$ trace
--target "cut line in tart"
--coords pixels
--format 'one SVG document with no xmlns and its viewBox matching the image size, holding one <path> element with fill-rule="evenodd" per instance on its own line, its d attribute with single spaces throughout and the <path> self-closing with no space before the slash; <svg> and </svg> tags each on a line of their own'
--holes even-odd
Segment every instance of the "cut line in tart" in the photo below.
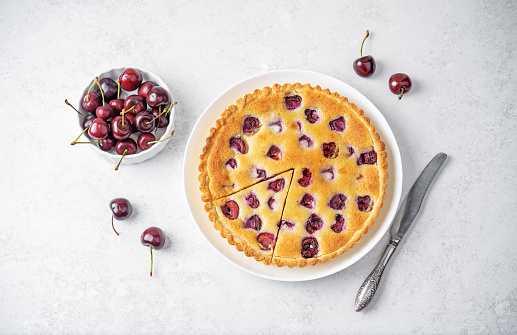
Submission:
<svg viewBox="0 0 517 335">
<path fill-rule="evenodd" d="M 364 113 L 344 97 L 319 87 L 295 83 L 263 88 L 245 96 L 226 109 L 211 130 L 200 158 L 199 172 L 200 190 L 210 219 L 225 238 L 238 249 L 266 264 L 274 263 L 279 266 L 300 267 L 322 263 L 341 254 L 358 242 L 373 224 L 382 206 L 388 179 L 385 146 Z M 223 208 L 223 203 L 232 200 L 240 206 L 245 203 L 244 195 L 248 190 L 263 191 L 267 181 L 278 175 L 287 178 L 286 174 L 292 176 L 288 186 L 280 192 L 285 205 L 280 213 L 268 217 L 267 233 L 270 240 L 274 235 L 274 241 L 266 241 L 270 250 L 261 250 L 259 243 L 253 241 L 259 235 L 243 229 L 244 221 L 237 225 L 229 221 L 242 220 L 246 218 L 231 220 L 222 212 L 232 213 L 233 203 Z M 248 208 L 245 212 L 247 217 L 264 215 L 266 207 Z M 254 226 L 251 221 L 246 226 Z"/>
<path fill-rule="evenodd" d="M 206 203 L 205 208 L 209 214 L 210 220 L 214 222 L 214 226 L 221 232 L 221 236 L 227 238 L 228 242 L 247 255 L 267 264 L 271 263 L 273 252 L 277 238 L 278 226 L 281 220 L 287 194 L 293 175 L 293 171 L 289 170 L 285 172 L 264 180 L 231 195 Z"/>
</svg>

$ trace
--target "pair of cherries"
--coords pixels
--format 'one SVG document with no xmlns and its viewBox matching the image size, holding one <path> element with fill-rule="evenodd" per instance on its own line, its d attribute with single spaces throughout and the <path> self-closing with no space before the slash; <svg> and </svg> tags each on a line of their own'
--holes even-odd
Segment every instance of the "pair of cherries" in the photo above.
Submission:
<svg viewBox="0 0 517 335">
<path fill-rule="evenodd" d="M 362 51 L 365 40 L 369 37 L 369 33 L 368 29 L 366 35 L 363 41 L 361 47 L 361 58 L 356 59 L 353 64 L 354 71 L 361 77 L 369 77 L 373 75 L 376 68 L 376 64 L 375 60 L 371 55 L 363 56 Z M 398 95 L 399 100 L 402 98 L 403 94 L 408 92 L 411 90 L 412 84 L 410 77 L 404 73 L 397 73 L 392 75 L 389 79 L 389 87 L 391 92 Z"/>
<path fill-rule="evenodd" d="M 142 234 L 140 238 L 141 243 L 145 246 L 149 246 L 151 254 L 151 265 L 150 276 L 152 276 L 153 261 L 153 257 L 152 253 L 153 249 L 158 250 L 162 249 L 165 243 L 165 236 L 163 232 L 160 228 L 156 227 L 148 227 Z M 125 198 L 116 198 L 111 200 L 109 205 L 112 212 L 112 228 L 118 236 L 120 234 L 114 229 L 113 219 L 115 218 L 122 221 L 128 219 L 132 215 L 133 211 L 133 207 L 129 201 Z"/>
</svg>

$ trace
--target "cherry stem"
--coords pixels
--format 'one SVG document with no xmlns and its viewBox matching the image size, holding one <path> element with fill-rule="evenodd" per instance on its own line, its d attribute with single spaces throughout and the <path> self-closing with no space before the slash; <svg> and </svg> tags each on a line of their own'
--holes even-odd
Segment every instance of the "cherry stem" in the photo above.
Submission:
<svg viewBox="0 0 517 335">
<path fill-rule="evenodd" d="M 150 276 L 152 277 L 153 260 L 153 255 L 152 251 L 153 249 L 151 245 L 148 247 L 150 247 L 151 257 L 151 263 Z"/>
<path fill-rule="evenodd" d="M 172 107 L 173 106 L 177 104 L 177 102 L 173 102 L 169 108 L 168 108 L 166 113 L 164 114 L 167 115 Z"/>
<path fill-rule="evenodd" d="M 80 134 L 71 144 L 71 145 L 75 145 L 76 144 L 78 139 L 92 126 L 89 126 L 83 130 Z"/>
<path fill-rule="evenodd" d="M 125 155 L 128 150 L 129 149 L 125 149 L 121 158 L 119 162 L 115 168 L 115 171 L 117 171 Z"/>
<path fill-rule="evenodd" d="M 404 92 L 404 88 L 402 86 L 400 90 L 401 91 L 399 95 L 398 94 L 398 98 L 400 101 L 402 97 Z"/>
<path fill-rule="evenodd" d="M 117 235 L 117 236 L 121 235 L 115 230 L 114 225 L 114 221 L 113 223 L 114 219 L 114 217 L 112 214 L 112 227 L 115 232 Z"/>
<path fill-rule="evenodd" d="M 173 136 L 174 132 L 174 129 L 169 136 L 167 138 L 160 140 L 146 142 L 146 144 L 152 144 L 161 142 L 165 141 L 169 139 Z"/>
<path fill-rule="evenodd" d="M 105 101 L 103 91 L 98 80 L 98 77 L 96 77 L 94 82 L 96 83 L 100 90 L 102 97 L 103 106 L 105 105 Z"/>
<path fill-rule="evenodd" d="M 361 47 L 361 57 L 363 57 L 363 52 L 362 54 L 363 46 L 365 41 L 369 36 L 369 30 L 367 30 L 365 38 L 363 40 Z"/>
<path fill-rule="evenodd" d="M 95 80 L 90 87 L 87 93 L 87 99 L 85 100 L 89 101 L 90 97 L 90 92 L 94 85 L 95 85 Z"/>
<path fill-rule="evenodd" d="M 175 103 L 172 103 L 170 107 L 167 109 L 165 109 L 154 118 L 151 120 L 145 123 L 148 124 L 149 124 L 158 118 L 163 114 L 167 114 L 170 109 L 176 104 L 177 104 L 177 102 L 173 102 Z"/>
<path fill-rule="evenodd" d="M 74 146 L 76 144 L 96 144 L 100 143 L 100 141 L 96 141 L 94 142 L 74 142 Z"/>
<path fill-rule="evenodd" d="M 135 108 L 135 105 L 132 106 L 132 107 L 126 110 L 124 108 L 123 111 L 119 114 L 122 115 L 123 115 L 128 112 Z"/>
<path fill-rule="evenodd" d="M 78 114 L 84 118 L 86 118 L 86 116 L 79 112 L 74 106 L 69 103 L 67 99 L 65 99 L 65 103 L 69 106 L 73 108 Z"/>
<path fill-rule="evenodd" d="M 156 134 L 159 128 L 157 125 L 152 133 L 153 135 L 157 135 Z M 159 113 L 160 114 L 162 113 L 161 108 L 161 106 L 158 107 Z"/>
<path fill-rule="evenodd" d="M 117 86 L 118 84 L 117 93 L 117 99 L 121 98 L 120 97 L 120 80 L 117 80 Z"/>
<path fill-rule="evenodd" d="M 127 110 L 123 109 L 120 114 L 121 116 L 122 114 L 122 127 L 124 127 L 124 114 L 130 111 L 135 108 L 135 105 L 132 106 L 132 107 Z"/>
</svg>

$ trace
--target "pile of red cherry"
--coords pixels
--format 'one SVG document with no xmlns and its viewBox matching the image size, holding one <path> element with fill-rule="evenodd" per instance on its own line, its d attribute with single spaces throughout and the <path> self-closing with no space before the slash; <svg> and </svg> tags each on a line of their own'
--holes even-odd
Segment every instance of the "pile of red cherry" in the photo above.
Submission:
<svg viewBox="0 0 517 335">
<path fill-rule="evenodd" d="M 152 276 L 153 264 L 153 255 L 152 253 L 153 249 L 158 250 L 162 249 L 165 243 L 165 236 L 163 232 L 160 228 L 156 227 L 148 227 L 142 234 L 140 238 L 142 245 L 150 247 L 151 257 L 151 265 L 150 276 Z M 133 208 L 131 204 L 128 199 L 122 198 L 116 198 L 111 200 L 109 205 L 112 212 L 112 228 L 118 236 L 119 234 L 115 229 L 113 222 L 114 217 L 118 220 L 126 220 L 131 216 L 133 212 Z"/>
<path fill-rule="evenodd" d="M 143 151 L 148 149 L 156 143 L 169 139 L 172 135 L 165 139 L 156 141 L 155 135 L 158 128 L 166 128 L 169 124 L 169 112 L 176 103 L 172 103 L 166 90 L 154 82 L 150 81 L 143 82 L 143 76 L 137 69 L 128 68 L 121 75 L 117 82 L 110 78 L 103 78 L 99 81 L 97 77 L 82 99 L 82 108 L 89 114 L 85 115 L 76 110 L 84 119 L 82 125 L 84 130 L 78 138 L 70 144 L 74 145 L 80 143 L 96 143 L 102 151 L 111 151 L 114 147 L 117 154 L 122 155 L 121 160 L 126 155 L 135 154 L 139 148 Z M 87 131 L 91 138 L 97 140 L 93 142 L 77 142 L 80 136 Z M 120 88 L 127 92 L 138 91 L 134 94 L 130 94 L 124 100 L 120 96 Z M 130 135 L 139 132 L 137 142 Z M 68 105 L 72 107 L 66 99 L 65 101 Z"/>
<path fill-rule="evenodd" d="M 373 75 L 375 71 L 376 67 L 376 63 L 374 58 L 370 55 L 362 57 L 362 51 L 365 40 L 369 37 L 369 33 L 368 29 L 366 35 L 363 41 L 361 47 L 361 58 L 356 59 L 353 64 L 354 71 L 361 77 L 369 77 Z M 402 98 L 403 94 L 409 92 L 412 86 L 412 83 L 410 78 L 407 74 L 403 73 L 397 73 L 392 75 L 389 79 L 389 87 L 392 93 L 398 95 L 399 100 Z"/>
</svg>

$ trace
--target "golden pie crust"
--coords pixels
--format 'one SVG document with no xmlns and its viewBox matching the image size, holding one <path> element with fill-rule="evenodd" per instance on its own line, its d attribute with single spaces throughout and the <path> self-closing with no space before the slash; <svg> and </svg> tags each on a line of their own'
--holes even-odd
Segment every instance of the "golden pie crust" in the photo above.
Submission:
<svg viewBox="0 0 517 335">
<path fill-rule="evenodd" d="M 200 158 L 199 173 L 200 188 L 205 207 L 214 226 L 228 242 L 247 255 L 267 264 L 294 266 L 314 265 L 332 259 L 354 246 L 373 224 L 383 204 L 388 177 L 385 146 L 364 112 L 339 94 L 305 84 L 295 83 L 263 88 L 245 96 L 226 109 L 211 130 Z M 278 191 L 269 185 L 278 178 L 285 179 L 284 187 Z M 250 202 L 244 197 L 253 194 L 260 203 Z M 273 210 L 267 203 L 271 196 L 275 197 Z M 260 218 L 260 225 L 255 217 L 252 225 L 248 219 L 254 214 Z"/>
</svg>

